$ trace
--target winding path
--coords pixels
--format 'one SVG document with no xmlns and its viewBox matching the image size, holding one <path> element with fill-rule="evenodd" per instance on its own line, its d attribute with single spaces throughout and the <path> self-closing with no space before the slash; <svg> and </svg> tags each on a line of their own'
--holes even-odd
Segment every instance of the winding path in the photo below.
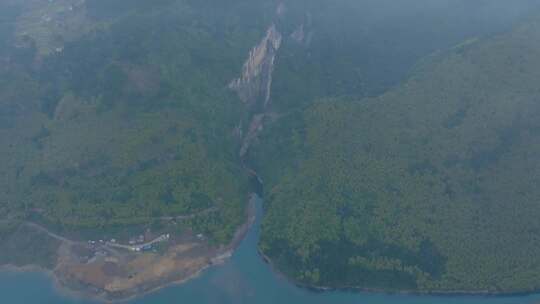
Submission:
<svg viewBox="0 0 540 304">
<path fill-rule="evenodd" d="M 68 243 L 68 244 L 72 244 L 76 243 L 76 242 L 61 236 L 52 232 L 44 227 L 39 225 L 35 223 L 29 222 L 23 222 L 24 225 L 28 226 L 40 231 L 57 240 Z"/>
<path fill-rule="evenodd" d="M 59 241 L 64 242 L 71 244 L 79 243 L 81 242 L 74 241 L 55 233 L 44 227 L 36 223 L 28 221 L 22 221 L 21 223 L 25 226 L 33 228 L 46 234 L 50 237 Z M 192 219 L 198 216 L 209 214 L 218 211 L 219 207 L 212 207 L 192 214 L 176 216 L 166 216 L 149 218 L 153 220 L 157 219 L 165 221 L 180 220 L 185 220 Z M 109 246 L 120 248 L 128 249 L 135 246 L 130 246 L 111 243 L 108 243 Z M 162 236 L 150 242 L 140 245 L 142 246 L 147 245 L 151 245 L 157 242 Z M 0 219 L 0 224 L 15 222 L 12 220 Z"/>
<path fill-rule="evenodd" d="M 163 220 L 166 221 L 179 220 L 183 220 L 192 219 L 198 216 L 205 215 L 211 213 L 219 211 L 219 207 L 212 207 L 198 212 L 187 215 L 173 216 L 168 216 L 158 217 L 157 219 Z"/>
</svg>

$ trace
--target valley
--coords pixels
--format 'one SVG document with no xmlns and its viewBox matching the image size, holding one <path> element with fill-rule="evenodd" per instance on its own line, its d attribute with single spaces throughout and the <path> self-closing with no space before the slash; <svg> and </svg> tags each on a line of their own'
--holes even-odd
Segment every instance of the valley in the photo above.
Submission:
<svg viewBox="0 0 540 304">
<path fill-rule="evenodd" d="M 178 0 L 143 1 L 111 0 L 5 1 L 0 2 L 0 169 L 0 241 L 5 249 L 0 254 L 0 264 L 12 267 L 36 267 L 51 273 L 62 287 L 93 298 L 110 301 L 133 299 L 175 283 L 188 283 L 214 265 L 229 265 L 245 235 L 261 233 L 249 241 L 279 274 L 307 289 L 430 294 L 462 294 L 499 295 L 529 293 L 539 290 L 537 201 L 538 109 L 540 59 L 538 3 L 520 0 L 509 9 L 503 0 L 479 3 L 415 0 L 416 6 L 388 0 L 289 1 L 233 0 L 229 2 Z M 261 227 L 248 231 L 258 211 Z M 265 200 L 254 199 L 255 192 Z"/>
</svg>

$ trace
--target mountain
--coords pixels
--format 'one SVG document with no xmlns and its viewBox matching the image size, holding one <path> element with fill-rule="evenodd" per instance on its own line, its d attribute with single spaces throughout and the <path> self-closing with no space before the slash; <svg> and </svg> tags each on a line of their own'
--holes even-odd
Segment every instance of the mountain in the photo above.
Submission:
<svg viewBox="0 0 540 304">
<path fill-rule="evenodd" d="M 248 209 L 249 179 L 242 166 L 238 152 L 241 140 L 236 129 L 247 117 L 244 104 L 227 85 L 238 75 L 251 47 L 257 43 L 270 21 L 265 18 L 266 4 L 254 1 L 203 1 L 59 0 L 55 1 L 0 1 L 0 44 L 0 240 L 4 249 L 0 254 L 0 265 L 36 265 L 53 270 L 58 281 L 64 286 L 110 300 L 123 299 L 161 287 L 175 281 L 183 281 L 227 257 L 245 233 Z M 138 253 L 147 250 L 149 255 Z"/>
<path fill-rule="evenodd" d="M 254 159 L 260 159 L 258 169 L 266 183 L 265 216 L 260 247 L 263 253 L 282 271 L 301 283 L 324 287 L 346 287 L 383 290 L 413 290 L 431 292 L 512 292 L 537 290 L 539 281 L 537 259 L 540 252 L 538 215 L 540 158 L 539 88 L 537 84 L 540 79 L 540 18 L 533 18 L 509 32 L 487 38 L 468 40 L 448 50 L 435 53 L 419 63 L 406 81 L 378 97 L 362 99 L 348 97 L 320 99 L 279 119 L 260 136 L 260 144 L 252 153 Z"/>
<path fill-rule="evenodd" d="M 180 1 L 159 1 L 151 5 L 144 1 L 96 1 L 81 3 L 66 1 L 49 4 L 30 2 L 20 12 L 46 10 L 43 24 L 58 23 L 61 29 L 70 25 L 71 19 L 78 18 L 84 31 L 65 36 L 63 44 L 48 47 L 51 42 L 39 33 L 26 30 L 24 14 L 17 17 L 17 25 L 26 31 L 13 33 L 14 45 L 5 58 L 8 62 L 1 71 L 1 142 L 2 200 L 7 202 L 1 212 L 16 216 L 32 216 L 60 230 L 109 229 L 119 226 L 147 224 L 157 217 L 190 214 L 212 207 L 220 208 L 222 212 L 211 214 L 193 227 L 220 242 L 227 242 L 242 222 L 245 207 L 246 185 L 237 156 L 237 141 L 232 131 L 244 118 L 242 102 L 225 85 L 237 74 L 247 52 L 264 30 L 260 18 L 234 18 L 235 13 L 250 16 L 260 5 L 242 3 L 223 5 L 219 19 L 207 8 L 215 3 Z M 49 36 L 63 35 L 53 27 Z"/>
<path fill-rule="evenodd" d="M 264 187 L 265 213 L 260 250 L 278 269 L 304 285 L 327 287 L 348 287 L 385 290 L 510 292 L 537 289 L 535 184 L 538 45 L 537 1 L 470 0 L 416 0 L 397 4 L 395 0 L 196 0 L 0 0 L 0 241 L 5 249 L 0 254 L 0 265 L 36 265 L 52 270 L 62 285 L 97 293 L 109 300 L 125 298 L 176 281 L 184 281 L 205 268 L 229 257 L 247 230 L 253 211 L 248 202 L 249 194 Z"/>
</svg>

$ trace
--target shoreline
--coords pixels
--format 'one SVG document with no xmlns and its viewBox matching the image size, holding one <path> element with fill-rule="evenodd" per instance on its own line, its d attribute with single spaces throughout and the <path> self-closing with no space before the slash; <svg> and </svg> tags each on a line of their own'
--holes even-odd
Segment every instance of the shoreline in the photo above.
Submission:
<svg viewBox="0 0 540 304">
<path fill-rule="evenodd" d="M 154 283 L 142 284 L 132 290 L 143 290 L 130 294 L 130 291 L 126 291 L 126 295 L 116 296 L 106 291 L 100 290 L 94 287 L 74 284 L 72 285 L 64 283 L 56 273 L 57 265 L 52 270 L 35 265 L 28 265 L 18 266 L 11 264 L 0 265 L 0 272 L 13 273 L 35 273 L 44 274 L 47 278 L 51 279 L 54 288 L 60 295 L 75 299 L 94 301 L 105 303 L 124 303 L 139 298 L 143 297 L 169 287 L 183 284 L 198 277 L 210 268 L 222 265 L 230 259 L 245 237 L 255 222 L 255 205 L 252 192 L 248 197 L 248 202 L 246 210 L 246 221 L 238 228 L 229 244 L 222 247 L 217 250 L 217 254 L 209 259 L 209 262 L 194 273 L 185 277 L 178 279 L 165 278 L 161 281 Z M 145 290 L 145 285 L 148 286 L 156 285 Z"/>
<path fill-rule="evenodd" d="M 492 298 L 515 298 L 532 296 L 536 295 L 540 295 L 540 289 L 530 291 L 508 292 L 476 291 L 457 290 L 453 291 L 429 291 L 407 290 L 397 290 L 372 288 L 350 287 L 338 287 L 316 286 L 303 283 L 295 280 L 278 269 L 273 262 L 271 258 L 266 255 L 257 247 L 257 253 L 265 263 L 269 266 L 271 271 L 276 275 L 285 280 L 289 283 L 301 289 L 316 293 L 345 292 L 359 294 L 363 293 L 368 294 L 377 294 L 384 295 L 430 297 L 452 298 L 465 297 Z"/>
<path fill-rule="evenodd" d="M 87 294 L 82 291 L 73 290 L 68 288 L 62 284 L 54 272 L 54 269 L 48 269 L 40 266 L 34 265 L 30 265 L 18 266 L 10 264 L 0 265 L 0 273 L 10 273 L 14 274 L 31 273 L 43 275 L 48 279 L 51 280 L 51 284 L 55 292 L 63 296 L 68 297 L 74 299 L 81 299 L 93 301 L 104 301 L 96 296 L 89 294 Z"/>
<path fill-rule="evenodd" d="M 4 265 L 0 266 L 0 273 L 11 273 L 15 274 L 30 273 L 42 274 L 52 281 L 53 289 L 60 295 L 71 298 L 75 300 L 84 300 L 95 301 L 103 303 L 124 303 L 135 299 L 140 298 L 166 288 L 185 283 L 190 280 L 197 278 L 205 271 L 211 267 L 215 266 L 219 266 L 219 264 L 212 264 L 202 268 L 198 272 L 193 275 L 180 280 L 172 281 L 169 282 L 149 290 L 123 298 L 113 299 L 106 298 L 106 295 L 101 294 L 97 294 L 81 288 L 77 290 L 68 287 L 60 282 L 58 278 L 54 273 L 54 271 L 37 266 L 29 265 L 22 266 L 8 265 Z"/>
<path fill-rule="evenodd" d="M 39 272 L 40 272 L 48 274 L 53 275 L 52 270 L 44 268 L 40 266 L 34 265 L 30 265 L 18 266 L 11 264 L 6 264 L 4 265 L 0 265 L 0 272 L 24 273 Z"/>
<path fill-rule="evenodd" d="M 100 294 L 93 290 L 85 289 L 84 287 L 71 289 L 68 285 L 62 283 L 57 276 L 54 269 L 48 269 L 35 265 L 30 265 L 18 266 L 10 264 L 0 265 L 0 272 L 21 273 L 37 273 L 44 274 L 47 278 L 51 279 L 55 290 L 60 294 L 75 299 L 81 299 L 106 303 L 125 303 L 134 299 L 141 298 L 158 291 L 167 288 L 180 285 L 197 278 L 207 270 L 213 267 L 222 265 L 228 261 L 252 228 L 256 218 L 256 208 L 252 199 L 254 194 L 251 193 L 246 211 L 247 217 L 246 222 L 239 227 L 230 243 L 219 251 L 217 255 L 213 257 L 209 263 L 191 275 L 178 280 L 169 280 L 165 279 L 155 287 L 149 289 L 144 291 L 123 297 L 111 297 L 105 292 Z M 366 288 L 354 287 L 338 287 L 316 286 L 299 282 L 288 276 L 277 268 L 270 257 L 266 255 L 257 247 L 257 253 L 264 262 L 276 276 L 297 287 L 315 293 L 347 292 L 361 294 L 361 293 L 372 294 L 413 296 L 438 297 L 446 298 L 467 297 L 492 298 L 515 298 L 539 295 L 540 290 L 508 292 L 495 292 L 486 290 L 480 291 L 468 291 L 464 290 L 446 291 L 393 290 L 389 289 Z"/>
</svg>

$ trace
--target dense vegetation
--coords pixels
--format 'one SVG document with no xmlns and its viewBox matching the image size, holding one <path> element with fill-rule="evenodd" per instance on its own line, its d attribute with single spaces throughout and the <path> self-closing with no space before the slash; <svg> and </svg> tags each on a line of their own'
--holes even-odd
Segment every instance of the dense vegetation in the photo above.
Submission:
<svg viewBox="0 0 540 304">
<path fill-rule="evenodd" d="M 378 98 L 359 100 L 348 98 L 322 99 L 277 121 L 262 137 L 254 158 L 260 157 L 259 167 L 266 182 L 266 216 L 264 221 L 261 249 L 282 270 L 300 282 L 318 286 L 370 288 L 431 291 L 525 291 L 538 289 L 540 280 L 538 258 L 540 252 L 539 191 L 540 135 L 539 131 L 540 23 L 537 18 L 507 34 L 487 39 L 472 40 L 430 57 L 419 64 L 409 80 Z"/>
<path fill-rule="evenodd" d="M 33 258 L 15 252 L 23 246 L 40 253 L 39 265 L 52 266 L 57 244 L 24 226 L 3 219 L 36 221 L 63 235 L 141 231 L 150 224 L 165 232 L 161 219 L 186 215 L 178 227 L 206 234 L 215 244 L 226 244 L 245 217 L 245 205 L 250 187 L 244 164 L 260 174 L 265 186 L 265 215 L 260 248 L 281 270 L 304 285 L 431 291 L 522 291 L 540 288 L 538 200 L 539 165 L 540 23 L 534 18 L 524 25 L 516 26 L 537 0 L 516 0 L 508 10 L 505 0 L 419 0 L 399 2 L 394 0 L 302 0 L 286 1 L 252 0 L 72 0 L 36 1 L 0 0 L 0 224 L 0 241 L 8 246 L 0 255 L 0 264 L 12 262 L 22 266 Z M 272 74 L 270 105 L 247 107 L 227 85 L 240 74 L 249 53 L 273 22 L 283 38 Z M 240 160 L 239 151 L 253 115 L 265 110 L 266 124 L 246 157 Z"/>
<path fill-rule="evenodd" d="M 64 44 L 63 48 L 44 56 L 39 56 L 31 33 L 24 37 L 14 37 L 16 33 L 6 34 L 19 42 L 5 47 L 7 65 L 0 67 L 0 156 L 3 160 L 0 166 L 1 215 L 31 217 L 59 230 L 102 228 L 146 224 L 159 217 L 192 214 L 211 208 L 219 210 L 193 223 L 194 227 L 220 242 L 228 242 L 235 230 L 244 220 L 247 186 L 237 155 L 238 140 L 231 131 L 244 119 L 243 105 L 227 87 L 228 82 L 236 77 L 249 50 L 261 36 L 268 22 L 261 18 L 263 6 L 240 1 L 218 4 L 202 1 L 142 1 L 138 5 L 129 1 L 110 1 L 92 0 L 80 8 L 94 29 Z M 16 21 L 18 11 L 14 10 L 1 12 Z"/>
<path fill-rule="evenodd" d="M 447 49 L 471 37 L 486 36 L 508 29 L 532 6 L 533 1 L 516 1 L 511 5 L 504 1 L 477 0 L 472 2 L 465 0 L 420 0 L 406 1 L 384 0 L 299 0 L 288 2 L 284 17 L 279 22 L 279 28 L 287 36 L 277 59 L 272 92 L 272 104 L 277 112 L 286 113 L 305 106 L 318 98 L 332 96 L 353 96 L 357 98 L 380 95 L 404 79 L 418 60 L 436 51 Z"/>
<path fill-rule="evenodd" d="M 57 257 L 57 250 L 60 242 L 49 237 L 44 233 L 16 222 L 6 223 L 0 221 L 0 241 L 2 244 L 2 249 L 0 252 L 0 265 L 5 265 L 7 264 L 20 267 L 29 265 L 41 267 L 47 269 L 51 269 L 55 266 Z"/>
</svg>

